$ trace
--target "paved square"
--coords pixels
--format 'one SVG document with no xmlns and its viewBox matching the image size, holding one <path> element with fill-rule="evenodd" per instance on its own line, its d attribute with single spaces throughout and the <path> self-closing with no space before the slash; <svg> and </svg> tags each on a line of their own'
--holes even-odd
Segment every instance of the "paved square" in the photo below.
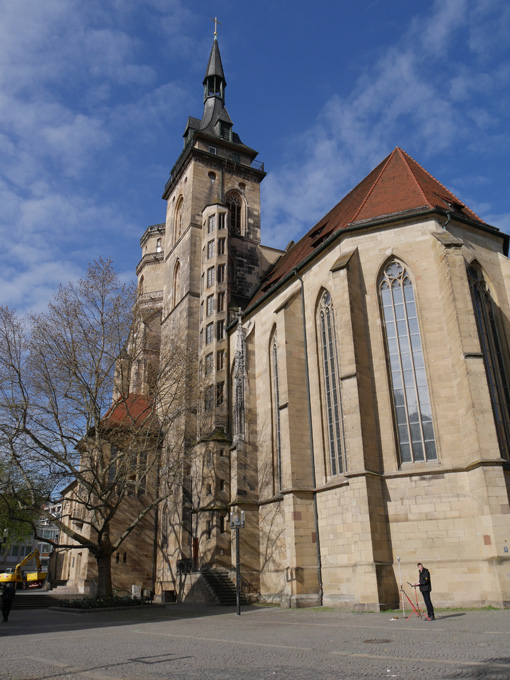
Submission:
<svg viewBox="0 0 510 680">
<path fill-rule="evenodd" d="M 78 614 L 41 610 L 12 610 L 9 623 L 0 623 L 0 677 L 9 680 L 148 680 L 166 678 L 185 680 L 279 680 L 352 679 L 479 678 L 494 680 L 510 679 L 510 610 L 441 612 L 434 623 L 413 618 L 406 622 L 400 613 L 393 622 L 391 613 L 356 614 L 327 610 L 281 610 L 277 608 L 246 607 L 239 618 L 230 608 L 171 605 L 164 608 Z"/>
</svg>

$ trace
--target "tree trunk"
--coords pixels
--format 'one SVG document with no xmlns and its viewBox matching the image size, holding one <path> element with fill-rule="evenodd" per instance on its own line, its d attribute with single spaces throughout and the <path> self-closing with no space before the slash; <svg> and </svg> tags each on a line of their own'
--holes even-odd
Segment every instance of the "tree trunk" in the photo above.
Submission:
<svg viewBox="0 0 510 680">
<path fill-rule="evenodd" d="M 111 561 L 112 553 L 106 554 L 103 553 L 95 555 L 98 570 L 97 595 L 99 597 L 103 597 L 107 598 L 113 596 L 111 569 Z"/>
</svg>

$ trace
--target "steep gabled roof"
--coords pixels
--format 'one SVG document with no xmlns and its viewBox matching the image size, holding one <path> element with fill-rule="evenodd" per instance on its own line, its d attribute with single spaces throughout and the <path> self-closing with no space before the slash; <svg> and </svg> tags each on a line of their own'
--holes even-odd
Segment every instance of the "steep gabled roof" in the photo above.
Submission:
<svg viewBox="0 0 510 680">
<path fill-rule="evenodd" d="M 404 151 L 397 147 L 301 239 L 275 263 L 274 267 L 266 274 L 250 305 L 257 300 L 280 280 L 289 273 L 317 248 L 332 233 L 356 223 L 394 215 L 400 215 L 422 209 L 434 209 L 451 210 L 454 214 L 486 225 L 475 213 L 461 203 L 457 198 Z"/>
<path fill-rule="evenodd" d="M 150 430 L 157 430 L 159 425 L 157 416 L 155 412 L 153 404 L 143 395 L 132 393 L 125 396 L 119 397 L 103 417 L 101 422 L 103 426 L 108 429 L 117 428 L 128 429 L 132 428 Z"/>
</svg>

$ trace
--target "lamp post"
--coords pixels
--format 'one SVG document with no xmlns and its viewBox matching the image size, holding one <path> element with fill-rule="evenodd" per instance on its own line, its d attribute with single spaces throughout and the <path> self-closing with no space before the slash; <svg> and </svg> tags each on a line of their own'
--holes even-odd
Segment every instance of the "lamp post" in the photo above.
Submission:
<svg viewBox="0 0 510 680">
<path fill-rule="evenodd" d="M 236 541 L 236 597 L 237 615 L 241 614 L 240 607 L 240 535 L 239 533 L 240 529 L 245 527 L 245 512 L 241 511 L 240 515 L 231 511 L 230 516 L 230 525 L 231 529 L 235 529 Z"/>
</svg>

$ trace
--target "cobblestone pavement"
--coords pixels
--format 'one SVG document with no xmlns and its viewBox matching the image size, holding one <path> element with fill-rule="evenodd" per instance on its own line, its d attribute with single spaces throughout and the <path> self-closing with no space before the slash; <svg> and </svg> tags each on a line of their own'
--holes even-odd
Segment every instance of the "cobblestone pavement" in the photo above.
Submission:
<svg viewBox="0 0 510 680">
<path fill-rule="evenodd" d="M 240 618 L 229 608 L 170 605 L 165 608 L 77 614 L 42 610 L 12 611 L 9 623 L 0 623 L 0 678 L 8 680 L 150 680 L 164 678 L 183 680 L 324 680 L 439 679 L 482 678 L 488 680 L 510 680 L 510 611 L 440 612 L 435 622 L 422 621 L 414 617 L 407 621 L 399 613 L 393 622 L 391 613 L 356 614 L 327 610 L 282 610 L 275 608 L 244 608 Z"/>
</svg>

